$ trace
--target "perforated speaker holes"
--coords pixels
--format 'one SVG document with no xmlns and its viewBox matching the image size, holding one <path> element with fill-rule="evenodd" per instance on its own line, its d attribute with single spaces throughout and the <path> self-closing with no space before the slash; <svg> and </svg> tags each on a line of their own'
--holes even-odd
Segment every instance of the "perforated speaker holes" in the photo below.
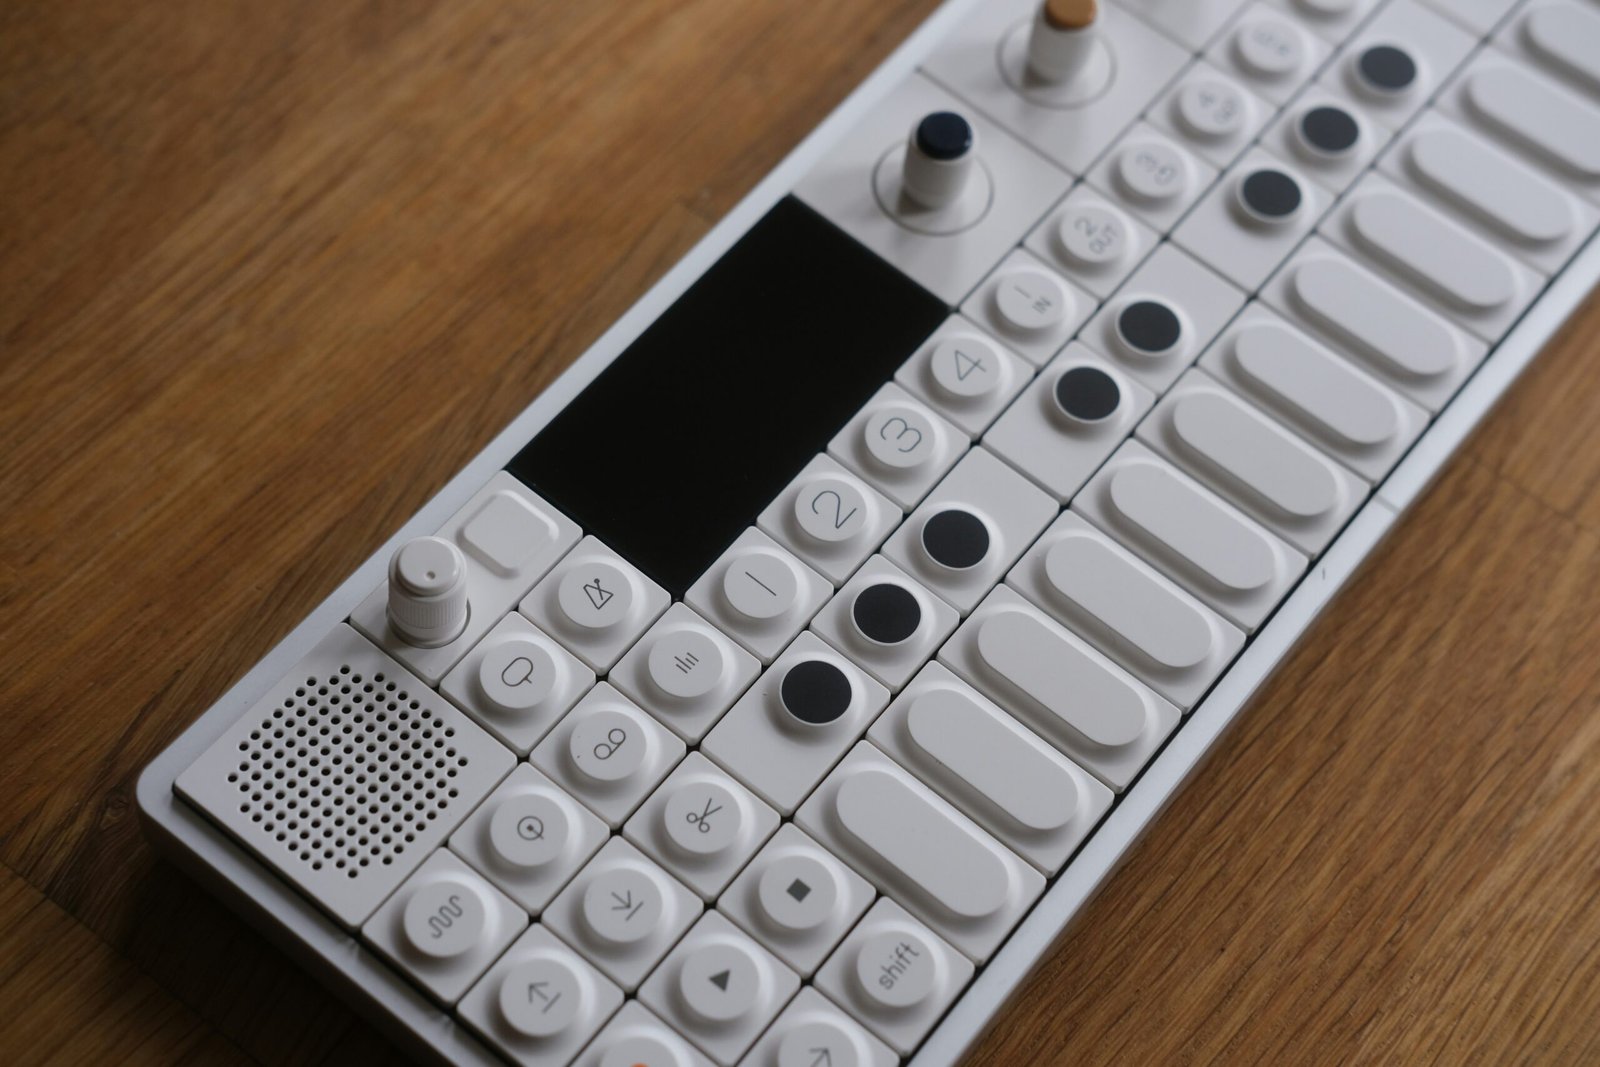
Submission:
<svg viewBox="0 0 1600 1067">
<path fill-rule="evenodd" d="M 240 812 L 314 871 L 332 865 L 354 879 L 371 864 L 390 865 L 460 795 L 453 781 L 469 762 L 451 743 L 455 730 L 380 672 L 367 679 L 345 664 L 325 680 L 310 676 L 239 744 L 239 762 L 227 779 L 239 789 Z"/>
</svg>

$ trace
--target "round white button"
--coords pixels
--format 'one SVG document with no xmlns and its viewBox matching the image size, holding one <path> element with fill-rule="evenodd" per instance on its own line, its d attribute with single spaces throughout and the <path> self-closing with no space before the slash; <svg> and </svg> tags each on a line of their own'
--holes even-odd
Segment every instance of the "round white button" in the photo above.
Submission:
<svg viewBox="0 0 1600 1067">
<path fill-rule="evenodd" d="M 937 344 L 930 357 L 930 367 L 935 384 L 942 393 L 957 400 L 979 398 L 992 392 L 1000 386 L 1001 357 L 994 345 L 979 337 L 964 335 L 945 338 Z"/>
<path fill-rule="evenodd" d="M 1117 157 L 1116 170 L 1118 181 L 1132 198 L 1152 204 L 1161 203 L 1177 197 L 1187 186 L 1189 169 L 1186 159 L 1175 147 L 1159 141 L 1148 140 L 1129 143 Z"/>
<path fill-rule="evenodd" d="M 478 687 L 485 700 L 496 710 L 513 715 L 522 715 L 532 712 L 548 699 L 556 686 L 560 667 L 554 655 L 543 645 L 527 637 L 512 637 L 494 644 L 486 651 L 478 666 Z"/>
<path fill-rule="evenodd" d="M 681 700 L 692 700 L 706 695 L 717 687 L 725 669 L 725 658 L 721 646 L 707 633 L 697 628 L 684 628 L 665 632 L 656 639 L 647 656 L 648 673 L 655 686 L 667 696 Z"/>
<path fill-rule="evenodd" d="M 613 709 L 601 709 L 587 715 L 576 723 L 569 738 L 569 753 L 575 767 L 591 779 L 606 783 L 622 780 L 637 771 L 646 758 L 646 739 L 640 726 L 631 716 Z"/>
<path fill-rule="evenodd" d="M 1023 333 L 1037 333 L 1058 327 L 1067 317 L 1073 305 L 1072 295 L 1057 277 L 1039 270 L 1023 268 L 1006 272 L 998 281 L 994 291 L 995 306 L 1005 326 Z"/>
<path fill-rule="evenodd" d="M 724 573 L 722 581 L 724 598 L 735 611 L 751 620 L 766 621 L 783 616 L 791 610 L 799 598 L 799 576 L 789 562 L 772 550 L 754 549 L 735 556 Z"/>
<path fill-rule="evenodd" d="M 585 990 L 572 966 L 553 954 L 539 956 L 518 964 L 506 971 L 500 985 L 498 1000 L 502 1016 L 513 1029 L 525 1035 L 538 1038 L 554 1036 L 571 1026 L 584 1006 Z"/>
<path fill-rule="evenodd" d="M 422 537 L 409 542 L 402 546 L 394 557 L 392 572 L 394 578 L 405 586 L 408 591 L 419 596 L 438 596 L 450 590 L 463 579 L 464 559 L 451 543 L 437 537 Z"/>
<path fill-rule="evenodd" d="M 1235 32 L 1234 43 L 1236 54 L 1246 69 L 1263 78 L 1279 78 L 1292 74 L 1302 68 L 1306 58 L 1306 44 L 1304 36 L 1298 28 L 1279 18 L 1259 17 L 1246 20 Z"/>
<path fill-rule="evenodd" d="M 1217 80 L 1203 80 L 1187 84 L 1179 93 L 1176 102 L 1178 116 L 1183 125 L 1194 135 L 1206 139 L 1221 140 L 1238 134 L 1245 126 L 1247 104 L 1244 96 L 1233 86 Z"/>
<path fill-rule="evenodd" d="M 677 788 L 666 801 L 663 811 L 666 833 L 676 846 L 692 855 L 707 856 L 724 851 L 739 839 L 743 812 L 738 799 L 725 787 L 717 783 L 690 781 Z"/>
<path fill-rule="evenodd" d="M 932 992 L 935 978 L 935 960 L 931 949 L 921 938 L 909 932 L 888 931 L 866 938 L 856 956 L 856 977 L 864 993 L 872 1000 L 888 1008 L 905 1009 L 920 1003 Z"/>
<path fill-rule="evenodd" d="M 633 584 L 626 574 L 609 563 L 595 561 L 580 564 L 572 569 L 562 578 L 558 590 L 558 601 L 564 615 L 578 626 L 588 629 L 604 629 L 625 621 L 634 597 Z"/>
<path fill-rule="evenodd" d="M 608 1047 L 600 1061 L 599 1067 L 685 1067 L 688 1062 L 680 1050 L 659 1037 L 645 1034 L 632 1034 Z"/>
<path fill-rule="evenodd" d="M 891 403 L 880 407 L 871 414 L 864 428 L 865 441 L 868 451 L 877 462 L 892 469 L 907 470 L 920 466 L 931 458 L 937 446 L 936 431 L 932 422 L 922 410 L 909 404 Z"/>
<path fill-rule="evenodd" d="M 660 921 L 663 910 L 663 899 L 657 883 L 642 871 L 629 867 L 622 867 L 604 872 L 592 880 L 584 893 L 582 906 L 585 923 L 591 931 L 604 940 L 619 945 L 631 944 L 648 936 Z"/>
<path fill-rule="evenodd" d="M 444 878 L 419 887 L 404 906 L 402 924 L 407 943 L 425 955 L 442 960 L 460 956 L 480 943 L 488 923 L 488 914 L 483 900 L 475 888 L 464 881 L 454 878 Z"/>
<path fill-rule="evenodd" d="M 858 1044 L 849 1032 L 834 1022 L 813 1019 L 790 1028 L 780 1043 L 777 1058 L 777 1067 L 859 1067 L 862 1061 Z"/>
<path fill-rule="evenodd" d="M 757 894 L 763 913 L 781 928 L 796 932 L 810 930 L 819 926 L 832 915 L 839 898 L 839 889 L 834 873 L 820 860 L 804 854 L 791 854 L 778 857 L 769 864 L 758 880 Z"/>
<path fill-rule="evenodd" d="M 1121 261 L 1129 253 L 1130 227 L 1124 218 L 1112 209 L 1096 205 L 1076 205 L 1066 209 L 1059 218 L 1056 231 L 1058 244 L 1066 257 L 1085 267 L 1101 267 Z"/>
<path fill-rule="evenodd" d="M 685 1003 L 694 1014 L 709 1022 L 726 1023 L 745 1015 L 758 1001 L 761 991 L 761 972 L 747 950 L 733 944 L 717 941 L 695 949 L 685 958 L 679 972 L 679 990 Z"/>
<path fill-rule="evenodd" d="M 568 814 L 557 800 L 543 793 L 523 793 L 508 796 L 497 805 L 490 819 L 489 828 L 490 844 L 496 856 L 513 867 L 529 869 L 541 866 L 559 858 L 566 849 L 570 834 Z"/>
<path fill-rule="evenodd" d="M 851 540 L 864 530 L 868 521 L 868 500 L 855 481 L 832 475 L 809 480 L 796 496 L 794 502 L 795 519 L 801 530 L 810 537 L 820 542 L 834 544 Z"/>
</svg>

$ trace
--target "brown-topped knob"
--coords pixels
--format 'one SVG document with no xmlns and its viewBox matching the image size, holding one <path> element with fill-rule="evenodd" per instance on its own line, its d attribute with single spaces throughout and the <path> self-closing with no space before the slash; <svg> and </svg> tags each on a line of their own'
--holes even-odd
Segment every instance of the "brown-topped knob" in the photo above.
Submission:
<svg viewBox="0 0 1600 1067">
<path fill-rule="evenodd" d="M 1097 0 L 1044 0 L 1040 7 L 1031 32 L 1028 51 L 1028 67 L 1036 77 L 1052 83 L 1064 83 L 1072 80 L 1085 66 L 1095 44 L 1098 16 Z"/>
</svg>

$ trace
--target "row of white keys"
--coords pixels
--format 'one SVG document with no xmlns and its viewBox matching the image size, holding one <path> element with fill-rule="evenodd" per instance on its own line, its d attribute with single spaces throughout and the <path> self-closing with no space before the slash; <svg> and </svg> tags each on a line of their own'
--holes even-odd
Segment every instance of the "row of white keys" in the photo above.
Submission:
<svg viewBox="0 0 1600 1067">
<path fill-rule="evenodd" d="M 381 583 L 351 614 L 350 625 L 429 684 L 434 685 L 542 578 L 578 544 L 581 533 L 576 525 L 505 472 L 500 472 L 436 533 L 459 548 L 466 567 L 464 576 L 472 612 L 459 636 L 441 646 L 420 648 L 392 631 L 387 616 L 388 582 Z"/>
<path fill-rule="evenodd" d="M 1262 414 L 1200 370 L 1192 370 L 1174 386 L 1139 427 L 1137 439 L 1310 558 L 1320 554 L 1365 499 L 1370 486 Z"/>
<path fill-rule="evenodd" d="M 888 541 L 882 554 L 963 614 L 969 613 L 1058 512 L 1057 502 L 983 447 L 973 448 Z"/>
<path fill-rule="evenodd" d="M 1290 427 L 1373 485 L 1388 473 L 1427 426 L 1428 412 L 1360 369 L 1355 361 L 1338 355 L 1259 303 L 1250 305 L 1198 363 L 1201 368 Z"/>
<path fill-rule="evenodd" d="M 1073 502 L 1073 508 L 1249 634 L 1259 627 L 1308 566 L 1306 557 L 1136 441 L 1127 441 Z"/>
<path fill-rule="evenodd" d="M 895 381 L 971 437 L 979 437 L 1025 385 L 1032 374 L 1032 366 L 959 314 L 948 319 L 895 374 Z M 822 515 L 837 528 L 844 515 L 838 505 L 813 510 L 813 516 Z M 845 575 L 829 574 L 830 579 L 839 585 Z M 814 495 L 810 503 L 815 508 Z"/>
<path fill-rule="evenodd" d="M 1192 709 L 1245 643 L 1243 633 L 1074 512 L 1064 512 L 1009 574 L 1007 583 L 1181 709 Z"/>
<path fill-rule="evenodd" d="M 1488 345 L 1323 240 L 1313 236 L 1262 291 L 1262 300 L 1289 320 L 1349 355 L 1363 368 L 1431 412 L 1439 411 L 1488 352 Z"/>
<path fill-rule="evenodd" d="M 1059 871 L 1111 806 L 1113 792 L 938 663 L 928 664 L 870 729 L 868 739 L 1048 877 Z"/>
<path fill-rule="evenodd" d="M 993 591 L 940 652 L 938 661 L 1035 730 L 1076 762 L 1118 792 L 1123 791 L 1180 721 L 1179 711 L 1073 633 L 1048 617 L 1010 587 L 1002 586 Z"/>
<path fill-rule="evenodd" d="M 807 834 L 844 859 L 941 936 L 977 962 L 987 959 L 1043 890 L 1043 876 L 869 742 L 858 743 L 800 808 L 794 820 Z"/>
</svg>

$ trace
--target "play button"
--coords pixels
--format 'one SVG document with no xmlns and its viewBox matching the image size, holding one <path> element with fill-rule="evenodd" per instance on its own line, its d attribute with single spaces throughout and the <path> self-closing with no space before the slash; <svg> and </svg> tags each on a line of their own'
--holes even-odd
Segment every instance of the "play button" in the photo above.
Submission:
<svg viewBox="0 0 1600 1067">
<path fill-rule="evenodd" d="M 694 1014 L 709 1023 L 729 1023 L 748 1014 L 762 998 L 763 975 L 756 961 L 744 945 L 730 937 L 725 940 L 719 936 L 696 947 L 684 958 L 678 976 L 679 991 L 683 1001 Z"/>
</svg>

